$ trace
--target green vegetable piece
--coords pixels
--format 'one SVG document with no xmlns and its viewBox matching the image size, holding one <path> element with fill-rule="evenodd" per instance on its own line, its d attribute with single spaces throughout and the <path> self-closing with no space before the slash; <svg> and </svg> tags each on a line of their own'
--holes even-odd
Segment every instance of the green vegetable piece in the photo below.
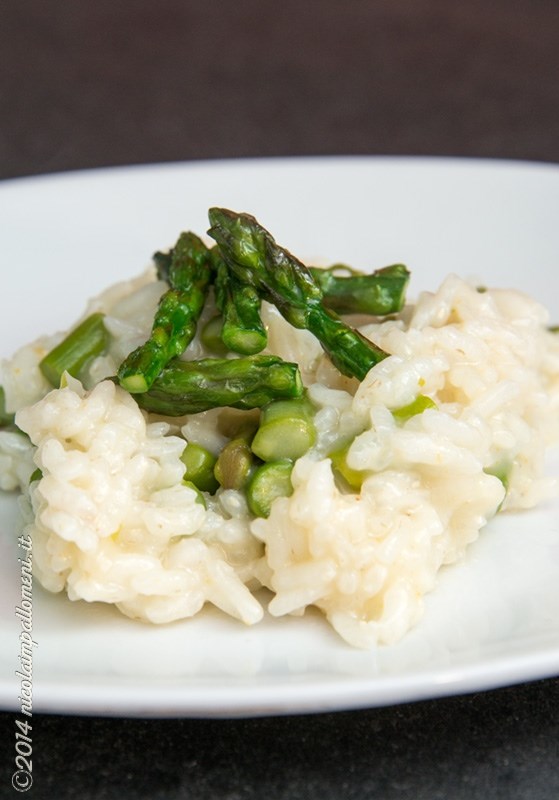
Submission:
<svg viewBox="0 0 559 800">
<path fill-rule="evenodd" d="M 31 475 L 29 480 L 29 484 L 42 479 L 43 475 L 42 471 L 40 468 L 36 468 Z"/>
<path fill-rule="evenodd" d="M 366 339 L 361 333 L 346 325 L 332 312 L 320 305 L 310 309 L 308 319 L 308 329 L 318 338 L 333 364 L 342 374 L 363 380 L 372 367 L 389 355 Z"/>
<path fill-rule="evenodd" d="M 323 292 L 325 305 L 340 314 L 357 313 L 380 316 L 397 313 L 404 305 L 406 291 L 410 276 L 408 269 L 402 264 L 395 264 L 377 270 L 371 274 L 359 274 L 352 271 L 350 275 L 338 275 L 340 269 L 350 269 L 335 265 L 327 269 L 310 268 L 311 273 Z"/>
<path fill-rule="evenodd" d="M 272 236 L 251 215 L 235 213 L 226 209 L 212 208 L 209 212 L 211 227 L 208 234 L 218 242 L 221 253 L 229 268 L 243 284 L 250 285 L 264 298 L 275 304 L 284 317 L 295 327 L 308 329 L 317 337 L 335 365 L 343 374 L 356 377 L 361 380 L 373 366 L 388 355 L 358 332 L 348 326 L 333 312 L 326 309 L 322 303 L 323 293 L 308 268 L 286 250 L 278 246 Z"/>
<path fill-rule="evenodd" d="M 6 411 L 5 397 L 5 393 L 4 388 L 0 385 L 0 428 L 3 427 L 9 426 L 14 424 L 15 414 Z"/>
<path fill-rule="evenodd" d="M 206 500 L 202 492 L 193 482 L 183 479 L 183 485 L 187 486 L 193 490 L 196 494 L 196 498 L 195 502 L 201 505 L 205 508 L 207 508 Z"/>
<path fill-rule="evenodd" d="M 194 233 L 182 233 L 173 249 L 168 274 L 169 290 L 161 297 L 152 328 L 151 334 L 147 341 L 128 356 L 118 369 L 118 377 L 121 387 L 132 393 L 143 393 L 149 389 L 161 371 L 173 358 L 182 354 L 195 335 L 198 320 L 204 306 L 211 276 L 209 251 Z"/>
<path fill-rule="evenodd" d="M 360 491 L 364 480 L 367 476 L 368 472 L 364 470 L 356 470 L 350 467 L 347 463 L 347 455 L 351 442 L 330 453 L 330 457 L 335 476 L 342 479 L 344 487 L 356 492 Z"/>
<path fill-rule="evenodd" d="M 428 396 L 420 394 L 409 404 L 392 411 L 393 415 L 398 422 L 405 422 L 426 410 L 426 409 L 437 408 L 436 403 Z"/>
<path fill-rule="evenodd" d="M 196 486 L 199 490 L 208 492 L 214 494 L 218 487 L 218 483 L 214 475 L 214 469 L 217 459 L 214 455 L 205 448 L 200 445 L 193 442 L 189 442 L 184 449 L 181 459 L 186 468 L 182 481 L 190 482 Z"/>
<path fill-rule="evenodd" d="M 279 497 L 289 497 L 293 492 L 293 486 L 291 480 L 293 464 L 288 458 L 275 461 L 270 461 L 258 467 L 254 472 L 247 487 L 247 502 L 252 513 L 258 517 L 268 517 L 274 500 Z"/>
<path fill-rule="evenodd" d="M 60 385 L 62 376 L 65 371 L 77 379 L 89 360 L 100 355 L 107 349 L 109 342 L 109 335 L 104 324 L 104 315 L 98 312 L 89 316 L 67 335 L 65 339 L 48 353 L 39 364 L 39 369 L 50 384 L 57 389 Z"/>
<path fill-rule="evenodd" d="M 303 386 L 298 366 L 274 356 L 256 355 L 233 359 L 203 359 L 196 361 L 183 361 L 176 359 L 164 368 L 148 392 L 135 395 L 138 405 L 145 410 L 168 416 L 179 416 L 196 413 L 218 407 L 230 407 L 242 409 L 260 408 L 275 399 L 299 397 L 303 394 Z"/>
<path fill-rule="evenodd" d="M 213 248 L 212 253 L 215 272 L 215 290 L 216 304 L 223 317 L 223 324 L 221 332 L 222 341 L 229 350 L 245 355 L 251 355 L 261 352 L 267 344 L 267 334 L 260 316 L 261 297 L 252 285 L 241 283 L 229 271 L 224 261 L 216 253 L 219 248 Z"/>
<path fill-rule="evenodd" d="M 484 469 L 484 473 L 498 477 L 507 492 L 508 490 L 512 468 L 512 464 L 508 460 L 504 460 Z"/>
<path fill-rule="evenodd" d="M 245 438 L 238 438 L 232 440 L 223 448 L 218 457 L 214 472 L 215 477 L 223 489 L 234 489 L 239 490 L 243 488 L 247 483 L 255 465 L 255 459 L 249 444 Z"/>
<path fill-rule="evenodd" d="M 509 488 L 512 469 L 512 463 L 508 460 L 502 460 L 491 466 L 484 469 L 484 472 L 489 475 L 492 475 L 500 480 L 505 491 L 505 496 L 504 496 L 496 511 L 500 511 Z"/>
<path fill-rule="evenodd" d="M 301 399 L 276 401 L 263 408 L 261 416 L 261 422 L 252 442 L 252 450 L 262 461 L 275 461 L 283 459 L 295 460 L 303 455 L 316 443 L 316 431 L 313 420 L 314 410 L 310 402 L 305 398 Z"/>
<path fill-rule="evenodd" d="M 229 350 L 222 340 L 221 333 L 223 325 L 223 319 L 221 315 L 216 315 L 210 318 L 202 328 L 200 335 L 201 342 L 209 351 L 219 356 L 225 356 Z"/>
<path fill-rule="evenodd" d="M 15 423 L 15 413 L 8 412 L 6 408 L 4 387 L 0 386 L 0 429 L 6 432 L 16 433 L 28 439 L 29 438 Z"/>
</svg>

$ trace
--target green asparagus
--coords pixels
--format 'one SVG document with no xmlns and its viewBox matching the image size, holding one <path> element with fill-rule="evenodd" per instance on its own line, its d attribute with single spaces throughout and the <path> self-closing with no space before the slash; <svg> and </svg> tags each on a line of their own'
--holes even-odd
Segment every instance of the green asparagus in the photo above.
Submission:
<svg viewBox="0 0 559 800">
<path fill-rule="evenodd" d="M 260 408 L 275 399 L 299 397 L 303 394 L 303 386 L 298 366 L 274 356 L 257 355 L 230 359 L 203 359 L 196 361 L 173 360 L 161 372 L 149 391 L 135 395 L 138 404 L 145 410 L 169 416 L 180 416 L 226 406 L 243 409 Z"/>
<path fill-rule="evenodd" d="M 342 485 L 347 489 L 356 492 L 360 491 L 363 482 L 368 473 L 362 470 L 357 470 L 349 466 L 347 462 L 347 455 L 352 442 L 341 446 L 330 454 L 330 458 L 335 476 L 342 481 Z"/>
<path fill-rule="evenodd" d="M 222 339 L 221 334 L 223 326 L 223 317 L 219 314 L 210 318 L 203 326 L 200 332 L 200 339 L 205 348 L 217 356 L 225 356 L 229 351 Z"/>
<path fill-rule="evenodd" d="M 53 387 L 58 388 L 63 374 L 66 370 L 72 377 L 79 377 L 82 370 L 90 359 L 103 353 L 109 344 L 109 335 L 104 324 L 104 314 L 97 312 L 88 317 L 66 336 L 64 340 L 47 354 L 39 364 L 40 371 Z"/>
<path fill-rule="evenodd" d="M 499 479 L 501 482 L 505 493 L 502 500 L 497 509 L 497 512 L 500 511 L 506 498 L 509 488 L 513 469 L 513 465 L 510 460 L 504 459 L 482 470 L 487 474 L 491 475 Z"/>
<path fill-rule="evenodd" d="M 252 450 L 262 461 L 275 461 L 286 458 L 294 460 L 300 457 L 312 447 L 316 440 L 316 431 L 313 420 L 314 410 L 307 397 L 299 399 L 274 401 L 263 409 L 260 424 L 252 442 Z"/>
<path fill-rule="evenodd" d="M 428 395 L 419 394 L 412 402 L 405 406 L 396 409 L 392 412 L 395 419 L 400 422 L 405 422 L 417 415 L 420 414 L 427 409 L 436 409 L 437 407 L 436 403 Z"/>
<path fill-rule="evenodd" d="M 215 476 L 222 487 L 226 489 L 244 489 L 257 464 L 257 460 L 251 449 L 251 443 L 258 425 L 259 414 L 258 410 L 240 412 L 232 409 L 228 409 L 220 414 L 218 421 L 218 430 L 231 439 L 220 452 L 214 472 Z"/>
<path fill-rule="evenodd" d="M 267 335 L 260 316 L 261 300 L 258 293 L 252 285 L 241 283 L 229 271 L 225 263 L 216 252 L 217 248 L 213 248 L 212 253 L 215 272 L 215 290 L 216 304 L 223 317 L 223 324 L 221 332 L 222 340 L 229 350 L 245 355 L 251 355 L 261 352 L 267 344 Z"/>
<path fill-rule="evenodd" d="M 43 473 L 41 469 L 40 468 L 36 468 L 32 473 L 29 479 L 29 484 L 42 479 L 43 475 Z"/>
<path fill-rule="evenodd" d="M 293 462 L 287 458 L 275 461 L 270 461 L 258 467 L 253 473 L 246 489 L 247 501 L 250 509 L 256 517 L 268 517 L 270 513 L 272 504 L 277 497 L 290 496 L 293 491 L 291 477 Z"/>
<path fill-rule="evenodd" d="M 239 437 L 232 440 L 223 448 L 218 457 L 214 472 L 215 477 L 222 488 L 240 490 L 245 487 L 256 464 L 256 460 L 251 450 L 249 442 L 244 437 Z"/>
<path fill-rule="evenodd" d="M 208 349 L 221 355 L 231 351 L 246 355 L 256 354 L 266 347 L 267 334 L 260 318 L 260 298 L 251 286 L 241 284 L 230 273 L 222 259 L 218 248 L 214 247 L 210 252 L 212 264 L 214 287 L 217 307 L 221 313 L 208 321 L 201 333 L 201 339 Z M 153 256 L 159 279 L 168 280 L 172 253 L 165 253 L 157 251 Z"/>
<path fill-rule="evenodd" d="M 5 393 L 4 388 L 0 385 L 0 428 L 12 425 L 14 422 L 15 414 L 6 411 L 5 397 Z"/>
<path fill-rule="evenodd" d="M 359 313 L 377 316 L 392 314 L 400 311 L 404 303 L 405 293 L 409 281 L 410 273 L 403 264 L 395 264 L 375 271 L 371 274 L 360 274 L 342 265 L 335 265 L 327 269 L 310 268 L 310 272 L 322 290 L 324 305 L 340 314 Z M 340 275 L 343 270 L 346 274 Z"/>
<path fill-rule="evenodd" d="M 205 508 L 207 508 L 206 500 L 204 495 L 200 489 L 191 481 L 183 479 L 183 485 L 184 485 L 191 489 L 195 492 L 196 496 L 195 502 L 201 505 Z"/>
<path fill-rule="evenodd" d="M 512 469 L 512 463 L 508 459 L 504 459 L 484 469 L 484 473 L 498 477 L 506 491 L 509 487 Z"/>
<path fill-rule="evenodd" d="M 212 494 L 217 490 L 218 484 L 214 474 L 214 469 L 217 459 L 214 455 L 205 448 L 198 444 L 193 442 L 188 442 L 184 451 L 181 457 L 182 462 L 185 466 L 184 481 L 190 482 L 200 490 L 208 492 Z"/>
<path fill-rule="evenodd" d="M 132 393 L 142 393 L 148 390 L 167 363 L 184 351 L 195 335 L 198 320 L 204 306 L 211 276 L 209 251 L 198 237 L 191 233 L 182 233 L 173 249 L 168 274 L 169 290 L 163 294 L 154 321 L 150 338 L 127 357 L 118 370 L 118 377 L 122 387 Z"/>
<path fill-rule="evenodd" d="M 237 214 L 226 209 L 212 208 L 209 212 L 210 226 L 209 234 L 218 243 L 221 253 L 230 269 L 242 283 L 253 286 L 260 295 L 274 303 L 286 319 L 297 328 L 307 328 L 318 338 L 334 364 L 343 374 L 362 380 L 370 369 L 388 354 L 344 323 L 335 313 L 328 310 L 322 304 L 322 291 L 309 270 L 286 250 L 278 246 L 272 236 L 249 214 Z"/>
</svg>

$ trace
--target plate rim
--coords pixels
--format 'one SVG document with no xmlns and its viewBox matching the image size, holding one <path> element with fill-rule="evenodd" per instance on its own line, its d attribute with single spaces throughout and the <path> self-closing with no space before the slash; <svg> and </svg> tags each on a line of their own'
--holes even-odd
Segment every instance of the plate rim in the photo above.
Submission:
<svg viewBox="0 0 559 800">
<path fill-rule="evenodd" d="M 143 162 L 78 168 L 10 177 L 0 179 L 0 189 L 7 189 L 25 184 L 72 181 L 90 177 L 95 179 L 117 174 L 125 175 L 137 172 L 174 171 L 178 169 L 215 169 L 232 167 L 237 168 L 262 166 L 273 167 L 283 164 L 299 165 L 304 164 L 321 166 L 346 163 L 399 164 L 413 163 L 418 165 L 475 166 L 485 168 L 554 171 L 559 172 L 559 162 L 524 158 L 461 155 L 413 154 L 333 154 L 305 155 L 296 155 L 247 156 L 235 157 L 178 160 Z"/>
</svg>

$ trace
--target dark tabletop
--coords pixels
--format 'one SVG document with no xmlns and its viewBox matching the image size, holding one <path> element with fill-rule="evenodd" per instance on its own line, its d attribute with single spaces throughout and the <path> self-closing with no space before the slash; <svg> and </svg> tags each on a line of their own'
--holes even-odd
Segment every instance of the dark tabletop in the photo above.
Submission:
<svg viewBox="0 0 559 800">
<path fill-rule="evenodd" d="M 435 154 L 559 161 L 559 3 L 555 0 L 338 0 L 94 0 L 3 0 L 0 11 L 0 178 L 121 164 L 230 157 L 326 154 Z M 35 798 L 162 798 L 292 799 L 371 798 L 410 800 L 520 800 L 556 800 L 559 796 L 559 680 L 549 680 L 472 695 L 378 709 L 313 715 L 233 720 L 168 720 L 112 719 L 34 715 L 34 784 L 27 796 Z M 9 783 L 13 766 L 14 714 L 0 714 L 0 798 L 16 796 Z"/>
</svg>

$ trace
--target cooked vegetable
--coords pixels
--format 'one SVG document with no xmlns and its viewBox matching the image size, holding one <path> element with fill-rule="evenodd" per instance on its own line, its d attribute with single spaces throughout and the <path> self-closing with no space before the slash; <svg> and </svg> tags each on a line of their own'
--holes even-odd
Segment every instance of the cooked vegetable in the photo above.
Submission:
<svg viewBox="0 0 559 800">
<path fill-rule="evenodd" d="M 118 378 L 122 387 L 132 393 L 142 393 L 148 390 L 167 363 L 183 352 L 194 337 L 198 320 L 204 306 L 211 276 L 209 250 L 194 233 L 182 233 L 173 249 L 167 277 L 170 289 L 161 297 L 154 321 L 150 338 L 127 357 L 118 370 Z"/>
<path fill-rule="evenodd" d="M 225 435 L 229 436 L 230 440 L 220 453 L 215 467 L 214 474 L 222 488 L 243 489 L 258 462 L 250 447 L 258 422 L 253 413 L 244 413 L 240 416 L 237 412 L 229 410 L 229 418 L 222 413 L 218 422 L 218 429 Z"/>
<path fill-rule="evenodd" d="M 501 482 L 506 491 L 508 490 L 512 469 L 512 464 L 510 460 L 506 459 L 484 469 L 485 473 L 498 478 Z"/>
<path fill-rule="evenodd" d="M 278 246 L 272 236 L 249 214 L 238 214 L 225 209 L 213 208 L 208 212 L 211 225 L 209 233 L 217 242 L 228 267 L 242 283 L 252 286 L 262 296 L 274 303 L 286 319 L 297 328 L 307 328 L 318 338 L 334 364 L 343 374 L 363 379 L 369 370 L 387 354 L 355 330 L 346 325 L 335 313 L 328 310 L 322 304 L 322 291 L 309 270 L 286 250 Z"/>
<path fill-rule="evenodd" d="M 234 489 L 239 490 L 244 488 L 256 464 L 256 460 L 251 450 L 250 445 L 246 438 L 239 437 L 232 440 L 223 448 L 218 457 L 214 472 L 215 477 L 223 489 Z"/>
<path fill-rule="evenodd" d="M 218 314 L 210 318 L 201 329 L 200 334 L 200 339 L 203 345 L 211 352 L 218 356 L 225 356 L 228 352 L 228 348 L 223 342 L 221 335 L 223 324 L 223 320 L 222 316 Z"/>
<path fill-rule="evenodd" d="M 29 479 L 29 484 L 42 479 L 43 475 L 43 473 L 41 469 L 40 468 L 36 468 L 32 473 Z"/>
<path fill-rule="evenodd" d="M 215 272 L 215 292 L 216 304 L 223 317 L 221 336 L 223 342 L 229 350 L 245 355 L 251 355 L 261 352 L 267 344 L 267 335 L 260 316 L 261 298 L 253 286 L 239 282 L 234 275 L 230 273 L 226 265 L 217 252 L 217 248 L 213 248 L 212 255 Z"/>
<path fill-rule="evenodd" d="M 289 497 L 293 491 L 291 477 L 293 462 L 288 459 L 267 462 L 260 466 L 254 471 L 246 490 L 248 506 L 254 515 L 260 517 L 268 517 L 274 500 L 279 497 Z"/>
<path fill-rule="evenodd" d="M 5 398 L 5 393 L 4 388 L 0 385 L 0 427 L 5 427 L 13 424 L 14 422 L 15 414 L 6 411 Z"/>
<path fill-rule="evenodd" d="M 360 491 L 363 482 L 368 473 L 367 471 L 354 469 L 347 464 L 347 455 L 352 442 L 343 445 L 330 454 L 334 474 L 341 479 L 346 488 L 352 491 Z"/>
<path fill-rule="evenodd" d="M 312 447 L 316 440 L 316 432 L 313 420 L 314 410 L 307 398 L 288 400 L 281 400 L 273 402 L 264 408 L 261 415 L 261 422 L 252 442 L 252 451 L 264 461 L 276 461 L 280 459 L 289 459 L 294 460 L 300 457 Z"/>
<path fill-rule="evenodd" d="M 214 475 L 214 469 L 217 459 L 210 451 L 198 444 L 193 442 L 188 442 L 185 449 L 182 454 L 181 459 L 186 469 L 183 477 L 183 481 L 191 483 L 202 491 L 206 491 L 212 494 L 218 489 L 218 483 Z"/>
<path fill-rule="evenodd" d="M 201 505 L 205 508 L 207 508 L 206 500 L 202 492 L 193 482 L 183 479 L 183 485 L 187 486 L 193 490 L 196 494 L 196 498 L 195 502 Z"/>
<path fill-rule="evenodd" d="M 243 409 L 259 408 L 276 399 L 300 397 L 304 391 L 298 366 L 274 356 L 256 355 L 233 359 L 204 359 L 193 361 L 174 360 L 163 369 L 149 391 L 134 396 L 142 409 L 169 416 L 181 416 L 224 406 Z"/>
<path fill-rule="evenodd" d="M 356 313 L 375 315 L 387 315 L 400 311 L 404 303 L 406 289 L 409 281 L 410 273 L 403 264 L 395 264 L 375 271 L 371 274 L 360 274 L 342 265 L 335 265 L 327 269 L 310 268 L 310 272 L 322 290 L 324 298 L 323 302 L 329 308 L 341 314 Z M 341 270 L 347 274 L 340 275 Z"/>
<path fill-rule="evenodd" d="M 395 409 L 392 413 L 396 420 L 400 422 L 405 422 L 417 415 L 420 414 L 427 409 L 436 409 L 437 407 L 436 403 L 428 396 L 419 394 L 411 403 L 405 406 Z"/>
<path fill-rule="evenodd" d="M 75 378 L 79 377 L 80 372 L 90 359 L 103 353 L 108 346 L 109 336 L 104 324 L 104 314 L 97 312 L 88 317 L 66 336 L 64 340 L 49 352 L 39 363 L 39 369 L 53 387 L 58 388 L 63 374 L 66 371 Z"/>
</svg>

